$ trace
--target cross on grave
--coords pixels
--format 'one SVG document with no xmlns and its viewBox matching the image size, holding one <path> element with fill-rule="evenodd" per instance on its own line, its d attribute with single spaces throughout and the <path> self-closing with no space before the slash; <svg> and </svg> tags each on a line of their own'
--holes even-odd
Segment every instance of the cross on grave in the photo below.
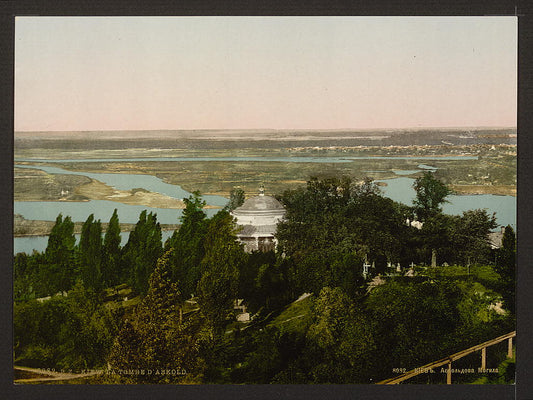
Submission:
<svg viewBox="0 0 533 400">
<path fill-rule="evenodd" d="M 366 278 L 368 274 L 368 269 L 371 265 L 365 262 L 363 265 L 363 276 Z"/>
</svg>

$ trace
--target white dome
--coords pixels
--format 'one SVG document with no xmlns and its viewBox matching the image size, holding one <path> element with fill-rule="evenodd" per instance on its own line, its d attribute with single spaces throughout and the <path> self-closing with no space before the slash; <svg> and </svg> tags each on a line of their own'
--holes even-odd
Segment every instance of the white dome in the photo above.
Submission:
<svg viewBox="0 0 533 400">
<path fill-rule="evenodd" d="M 285 216 L 285 210 L 282 204 L 273 197 L 260 195 L 248 199 L 239 207 L 232 212 L 232 215 L 236 218 L 239 225 L 249 225 L 249 224 L 257 226 L 266 225 L 274 225 Z"/>
<path fill-rule="evenodd" d="M 285 215 L 285 210 L 282 204 L 273 197 L 263 195 L 262 190 L 260 195 L 249 198 L 239 207 L 234 210 L 231 215 L 236 218 L 238 227 L 237 237 L 245 244 L 245 251 L 250 252 L 256 250 L 266 251 L 274 249 L 277 242 L 274 236 L 276 232 L 278 222 L 282 221 Z"/>
</svg>

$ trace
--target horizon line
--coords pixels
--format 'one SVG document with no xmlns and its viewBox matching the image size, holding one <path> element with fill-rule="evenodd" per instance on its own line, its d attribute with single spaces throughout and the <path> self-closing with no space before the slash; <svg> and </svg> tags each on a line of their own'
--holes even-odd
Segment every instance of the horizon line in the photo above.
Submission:
<svg viewBox="0 0 533 400">
<path fill-rule="evenodd" d="M 139 129 L 93 129 L 71 130 L 13 130 L 14 133 L 52 132 L 129 132 L 172 131 L 231 131 L 357 131 L 380 130 L 402 130 L 425 129 L 517 129 L 517 126 L 479 125 L 473 126 L 422 126 L 400 127 L 383 127 L 353 128 L 191 128 L 187 129 L 173 128 L 161 128 Z"/>
</svg>

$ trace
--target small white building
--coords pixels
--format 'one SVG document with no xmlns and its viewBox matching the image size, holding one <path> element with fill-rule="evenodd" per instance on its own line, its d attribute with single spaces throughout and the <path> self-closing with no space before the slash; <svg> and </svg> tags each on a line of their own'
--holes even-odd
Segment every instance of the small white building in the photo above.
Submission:
<svg viewBox="0 0 533 400">
<path fill-rule="evenodd" d="M 236 218 L 239 230 L 237 234 L 238 239 L 243 243 L 246 252 L 251 252 L 255 250 L 264 251 L 274 250 L 277 244 L 277 241 L 274 236 L 276 232 L 278 222 L 282 221 L 285 215 L 285 210 L 282 204 L 273 197 L 264 195 L 264 189 L 261 187 L 259 195 L 248 199 L 239 207 L 234 210 L 231 215 Z"/>
</svg>

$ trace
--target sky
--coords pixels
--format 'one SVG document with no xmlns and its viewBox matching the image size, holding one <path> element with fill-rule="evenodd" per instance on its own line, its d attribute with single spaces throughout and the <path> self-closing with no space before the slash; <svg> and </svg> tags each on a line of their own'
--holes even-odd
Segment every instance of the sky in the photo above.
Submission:
<svg viewBox="0 0 533 400">
<path fill-rule="evenodd" d="M 517 17 L 17 17 L 15 24 L 15 131 L 40 131 L 202 129 L 348 129 L 433 127 L 516 126 L 517 96 Z"/>
</svg>

